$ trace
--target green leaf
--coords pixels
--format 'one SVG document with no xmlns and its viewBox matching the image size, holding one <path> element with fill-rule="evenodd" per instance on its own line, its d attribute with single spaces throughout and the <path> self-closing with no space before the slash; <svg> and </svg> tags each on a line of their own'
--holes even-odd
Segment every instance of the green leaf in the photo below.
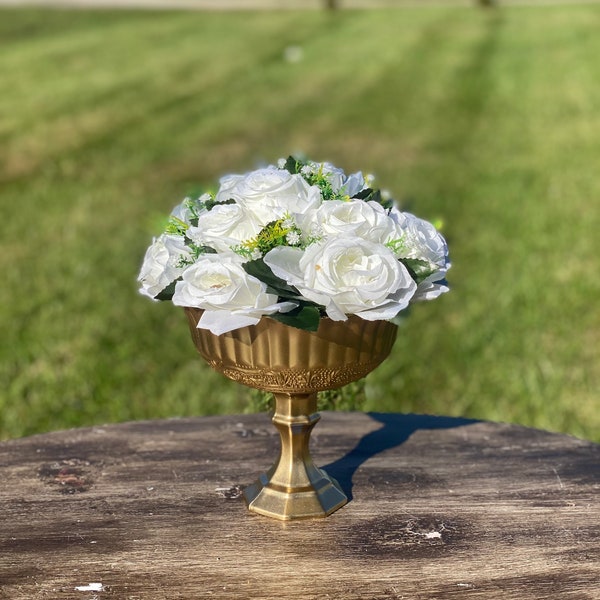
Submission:
<svg viewBox="0 0 600 600">
<path fill-rule="evenodd" d="M 355 194 L 354 198 L 363 200 L 367 201 L 374 192 L 374 190 L 370 188 L 366 188 Z"/>
<path fill-rule="evenodd" d="M 215 206 L 220 205 L 226 205 L 235 204 L 236 200 L 232 198 L 229 199 L 224 201 L 222 201 L 210 200 L 206 201 L 204 205 L 207 211 L 208 211 L 212 210 Z"/>
<path fill-rule="evenodd" d="M 201 245 L 203 246 L 198 246 L 196 247 L 198 251 L 198 256 L 202 254 L 217 254 L 217 250 L 209 246 Z"/>
<path fill-rule="evenodd" d="M 292 174 L 296 174 L 300 172 L 301 168 L 304 166 L 302 162 L 296 159 L 293 156 L 289 156 L 284 166 L 285 170 Z"/>
<path fill-rule="evenodd" d="M 376 202 L 381 205 L 384 209 L 388 210 L 393 207 L 393 199 L 384 199 L 381 194 L 380 190 L 375 190 L 370 188 L 366 188 L 356 194 L 353 198 L 365 200 L 365 202 L 372 201 Z"/>
<path fill-rule="evenodd" d="M 261 258 L 247 262 L 242 265 L 244 269 L 248 274 L 253 276 L 266 284 L 269 292 L 284 298 L 294 298 L 300 296 L 299 292 L 295 287 L 291 286 L 281 278 L 277 277 Z"/>
<path fill-rule="evenodd" d="M 407 258 L 402 258 L 400 260 L 408 270 L 411 276 L 417 284 L 419 283 L 436 271 L 436 269 L 432 269 L 430 263 L 424 260 Z"/>
<path fill-rule="evenodd" d="M 176 281 L 174 281 L 161 291 L 161 292 L 154 298 L 158 300 L 163 301 L 171 300 L 173 296 L 175 289 Z"/>
<path fill-rule="evenodd" d="M 394 204 L 394 202 L 391 198 L 385 199 L 382 196 L 380 190 L 375 190 L 369 200 L 376 202 L 381 205 L 384 209 L 388 210 L 392 208 Z"/>
<path fill-rule="evenodd" d="M 276 313 L 269 316 L 274 319 L 283 323 L 289 326 L 308 331 L 317 331 L 320 323 L 320 311 L 316 306 L 308 305 L 304 305 L 286 313 Z"/>
</svg>

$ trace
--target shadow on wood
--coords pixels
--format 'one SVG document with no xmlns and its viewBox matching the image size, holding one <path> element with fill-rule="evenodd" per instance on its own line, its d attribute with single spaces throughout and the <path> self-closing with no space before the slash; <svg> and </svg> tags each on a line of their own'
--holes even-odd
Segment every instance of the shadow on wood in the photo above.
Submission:
<svg viewBox="0 0 600 600">
<path fill-rule="evenodd" d="M 353 477 L 358 468 L 369 459 L 378 454 L 401 445 L 409 439 L 412 434 L 419 430 L 448 429 L 475 423 L 479 421 L 462 418 L 443 417 L 427 415 L 381 413 L 371 412 L 367 415 L 384 426 L 363 436 L 355 447 L 343 457 L 323 467 L 328 474 L 337 480 L 349 500 L 352 500 Z"/>
</svg>

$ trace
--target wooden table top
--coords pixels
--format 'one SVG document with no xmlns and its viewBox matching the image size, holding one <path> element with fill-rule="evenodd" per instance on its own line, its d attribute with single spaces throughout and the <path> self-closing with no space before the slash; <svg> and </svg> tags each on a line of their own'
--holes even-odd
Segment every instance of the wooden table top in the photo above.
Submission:
<svg viewBox="0 0 600 600">
<path fill-rule="evenodd" d="M 431 416 L 326 412 L 312 434 L 312 454 L 316 464 L 336 477 L 352 501 L 326 519 L 283 523 L 248 512 L 240 495 L 241 487 L 250 483 L 276 459 L 279 441 L 267 415 L 226 416 L 130 423 L 52 433 L 0 443 L 0 599 L 158 600 L 214 598 L 349 599 L 432 599 L 600 600 L 600 445 L 573 438 L 518 426 Z"/>
</svg>

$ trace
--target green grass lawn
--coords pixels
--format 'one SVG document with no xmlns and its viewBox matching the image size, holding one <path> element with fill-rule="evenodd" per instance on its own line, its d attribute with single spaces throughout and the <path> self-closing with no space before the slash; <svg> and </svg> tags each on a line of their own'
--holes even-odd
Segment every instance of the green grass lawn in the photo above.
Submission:
<svg viewBox="0 0 600 600">
<path fill-rule="evenodd" d="M 351 170 L 371 172 L 412 211 L 427 219 L 442 219 L 452 255 L 451 293 L 431 303 L 416 305 L 402 327 L 391 358 L 368 378 L 365 410 L 423 412 L 516 422 L 600 441 L 600 240 L 600 5 L 501 9 L 447 8 L 326 12 L 241 13 L 2 10 L 0 17 L 0 273 L 0 438 L 111 421 L 246 411 L 248 391 L 212 372 L 194 352 L 182 310 L 140 297 L 135 281 L 144 251 L 174 204 L 228 172 L 242 172 L 298 150 Z M 303 59 L 295 64 L 283 60 L 286 46 L 302 47 Z"/>
</svg>

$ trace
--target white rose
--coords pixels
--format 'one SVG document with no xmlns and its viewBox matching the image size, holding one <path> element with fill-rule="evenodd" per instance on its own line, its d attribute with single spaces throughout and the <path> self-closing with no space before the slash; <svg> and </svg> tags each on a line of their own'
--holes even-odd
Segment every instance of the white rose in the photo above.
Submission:
<svg viewBox="0 0 600 600">
<path fill-rule="evenodd" d="M 221 179 L 221 186 L 216 196 L 217 201 L 222 202 L 232 198 L 255 216 L 262 226 L 270 222 L 284 217 L 285 213 L 296 214 L 303 214 L 309 210 L 317 207 L 322 201 L 319 189 L 315 186 L 311 186 L 299 175 L 293 175 L 286 171 L 272 167 L 268 167 L 243 175 L 233 175 Z"/>
<path fill-rule="evenodd" d="M 163 234 L 156 238 L 146 252 L 138 279 L 141 284 L 140 293 L 147 296 L 154 298 L 180 276 L 186 267 L 181 262 L 191 259 L 192 255 L 182 236 Z"/>
<path fill-rule="evenodd" d="M 361 200 L 342 201 L 338 200 L 332 200 L 323 203 L 314 213 L 309 213 L 302 222 L 302 229 L 308 231 L 318 231 L 324 236 L 334 236 L 357 237 L 378 243 L 384 243 L 395 236 L 397 230 L 394 220 L 390 218 L 384 208 L 376 202 L 365 202 Z"/>
<path fill-rule="evenodd" d="M 270 267 L 274 274 L 297 288 L 305 298 L 325 307 L 328 316 L 334 320 L 346 320 L 346 314 L 355 314 L 366 320 L 386 320 L 392 318 L 408 305 L 416 289 L 416 285 L 407 270 L 384 245 L 357 238 L 334 238 L 323 243 L 313 244 L 305 250 L 282 246 L 272 249 L 264 258 L 265 263 Z"/>
<path fill-rule="evenodd" d="M 249 275 L 241 266 L 241 259 L 235 255 L 206 254 L 184 272 L 181 280 L 176 284 L 173 299 L 174 305 L 201 308 L 205 310 L 198 324 L 198 328 L 207 329 L 217 335 L 245 326 L 257 324 L 263 315 L 289 310 L 297 305 L 290 303 L 277 303 L 277 296 L 266 292 L 266 285 L 255 277 Z"/>
<path fill-rule="evenodd" d="M 442 294 L 448 292 L 449 288 L 444 279 L 439 279 L 440 275 L 441 274 L 437 273 L 435 275 L 429 277 L 418 284 L 417 289 L 413 298 L 413 301 L 423 301 L 435 299 Z M 435 276 L 436 281 L 432 281 Z"/>
<path fill-rule="evenodd" d="M 219 183 L 220 187 L 215 197 L 215 201 L 220 202 L 224 202 L 234 197 L 231 193 L 241 181 L 242 182 L 247 175 L 230 174 L 224 176 L 220 178 Z"/>
<path fill-rule="evenodd" d="M 199 215 L 197 227 L 191 226 L 186 233 L 191 240 L 198 245 L 205 245 L 213 248 L 219 252 L 228 252 L 232 246 L 238 245 L 243 241 L 254 237 L 261 231 L 261 224 L 246 210 L 238 204 L 223 204 L 214 206 L 211 211 L 206 211 Z"/>
<path fill-rule="evenodd" d="M 399 232 L 402 237 L 402 250 L 398 255 L 402 258 L 415 258 L 428 261 L 439 268 L 445 267 L 448 254 L 448 248 L 445 239 L 430 222 L 419 218 L 412 214 L 407 212 L 402 212 L 395 208 L 391 208 L 390 217 L 399 225 Z"/>
<path fill-rule="evenodd" d="M 444 281 L 447 271 L 451 266 L 448 256 L 448 249 L 446 241 L 431 223 L 406 212 L 401 212 L 394 207 L 390 214 L 398 225 L 401 242 L 397 255 L 401 258 L 412 258 L 426 261 L 434 272 L 419 283 L 414 300 L 431 300 L 450 290 Z"/>
</svg>

